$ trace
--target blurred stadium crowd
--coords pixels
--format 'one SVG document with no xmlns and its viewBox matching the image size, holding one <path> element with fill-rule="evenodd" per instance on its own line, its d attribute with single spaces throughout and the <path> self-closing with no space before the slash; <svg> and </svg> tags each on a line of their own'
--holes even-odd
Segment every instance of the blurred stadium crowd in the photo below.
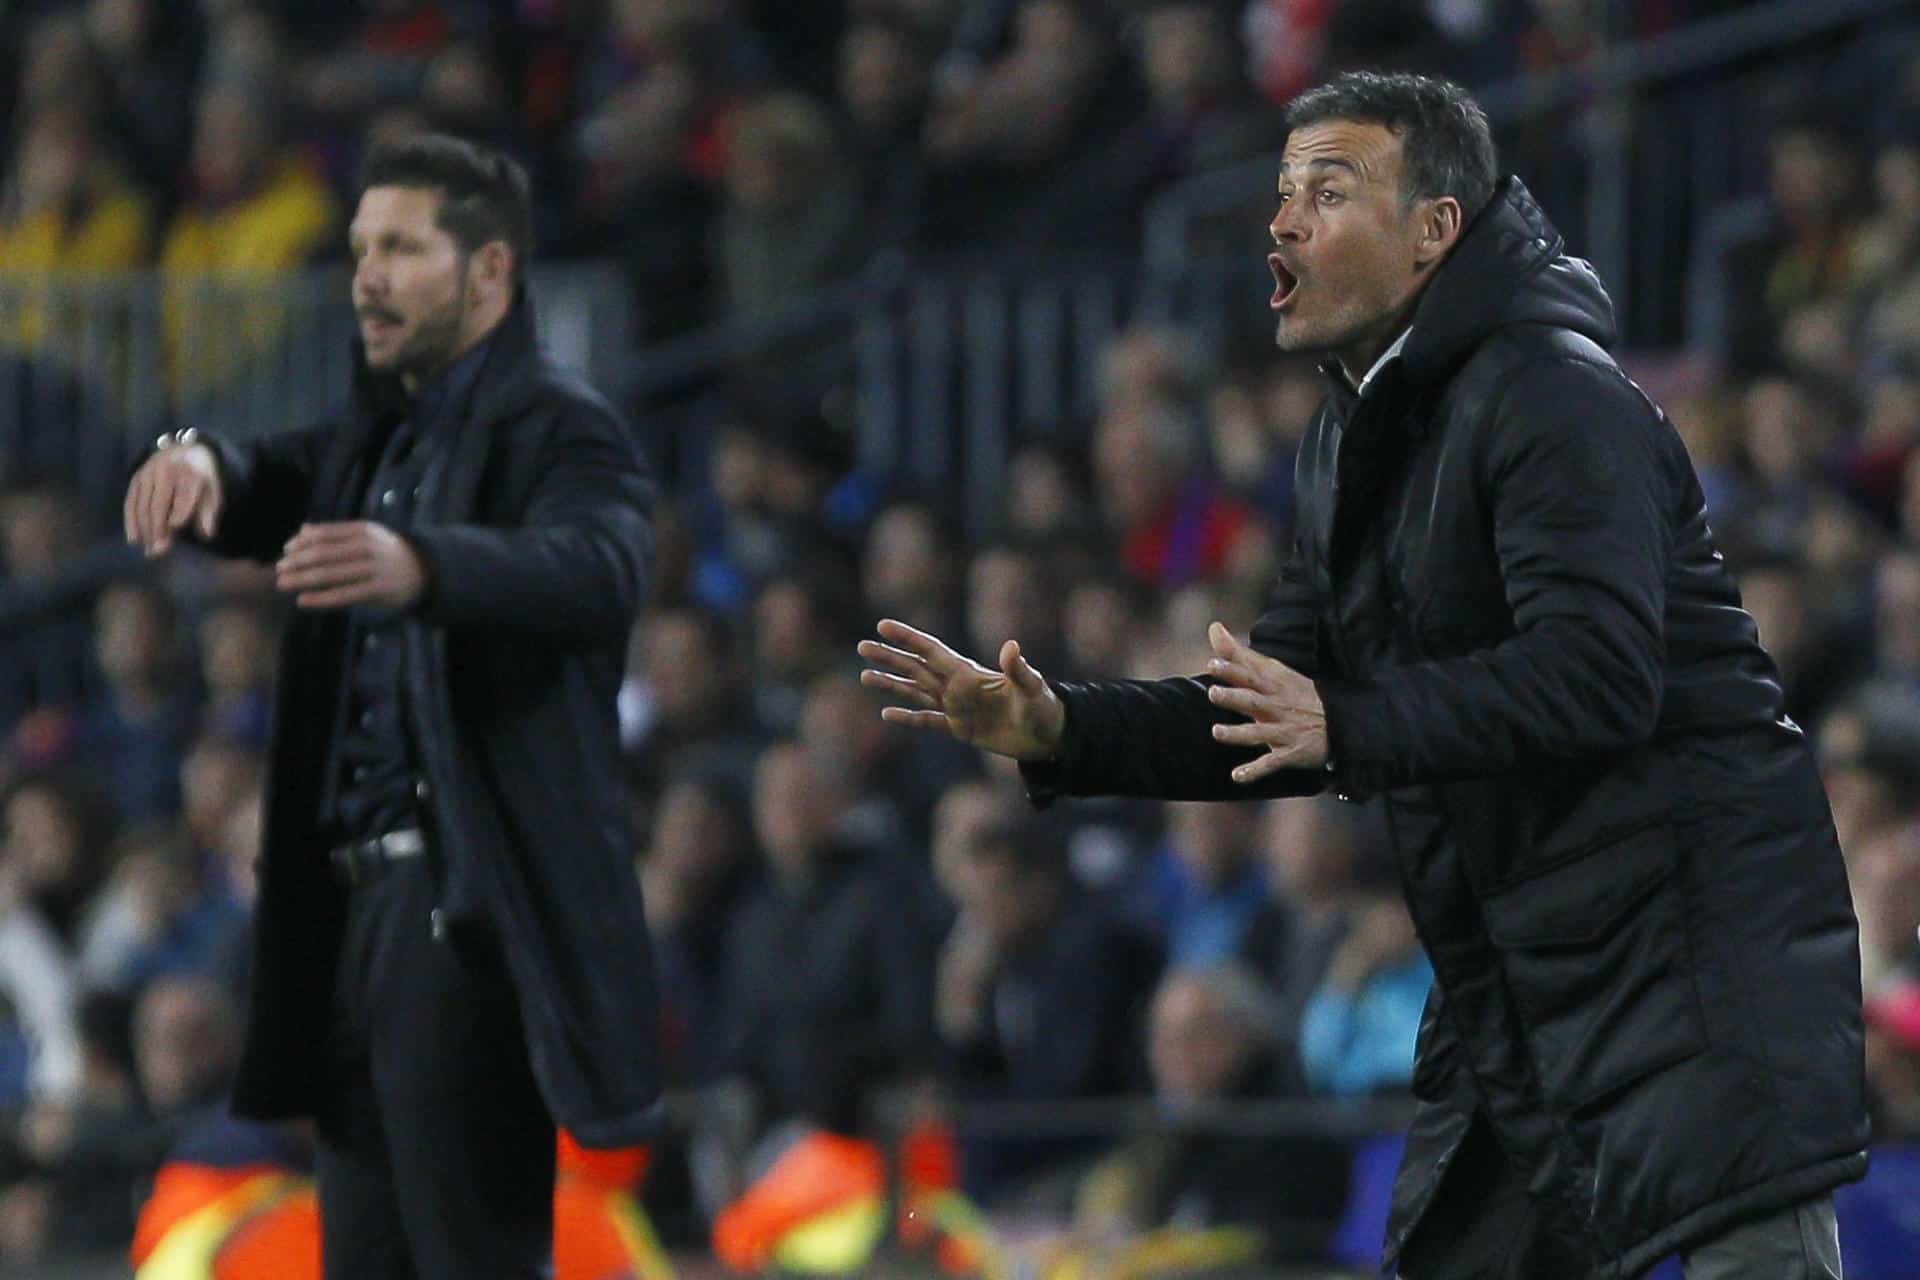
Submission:
<svg viewBox="0 0 1920 1280">
<path fill-rule="evenodd" d="M 800 1132 L 865 1133 L 875 1088 L 895 1085 L 917 1115 L 956 1100 L 1355 1098 L 1404 1091 L 1428 972 L 1367 812 L 1320 799 L 1228 807 L 1099 802 L 1031 812 L 1011 775 L 950 744 L 888 728 L 854 674 L 853 644 L 882 615 L 912 622 L 984 655 L 1012 636 L 1048 676 L 1161 675 L 1199 670 L 1209 621 L 1250 622 L 1288 538 L 1292 449 L 1321 392 L 1313 364 L 1137 327 L 1103 352 L 1096 412 L 1014 452 L 998 529 L 963 539 L 943 494 L 898 491 L 855 469 L 845 421 L 743 381 L 680 454 L 660 515 L 661 565 L 622 696 L 636 860 L 658 946 L 675 1086 L 740 1102 L 657 1152 L 647 1203 L 670 1243 L 758 1232 L 742 1190 Z M 1333 65 L 1411 65 L 1480 83 L 1575 62 L 1598 45 L 1736 7 L 1702 0 L 1620 6 L 1487 0 L 369 0 L 356 6 L 239 0 L 0 3 L 7 163 L 0 181 L 0 276 L 295 268 L 337 258 L 355 158 L 370 138 L 443 127 L 511 150 L 534 172 L 543 255 L 617 262 L 648 343 L 751 312 L 852 272 L 877 253 L 1137 252 L 1141 202 L 1171 180 L 1274 149 L 1276 105 Z M 35 630 L 71 656 L 75 678 L 53 688 L 0 648 L 0 1261 L 20 1264 L 125 1244 L 147 1179 L 193 1118 L 219 1101 L 237 1049 L 270 682 L 280 608 L 265 572 L 186 557 L 107 586 L 79 612 Z M 1859 910 L 1882 1137 L 1920 1134 L 1920 59 L 1880 92 L 1872 130 L 1806 111 L 1775 121 L 1767 152 L 1768 223 L 1735 255 L 1729 350 L 1661 392 L 1699 467 L 1723 545 L 1823 762 Z M 1110 1240 L 1170 1226 L 1258 1226 L 1271 1258 L 1321 1259 L 1344 1208 L 1347 1148 L 1324 1139 L 1251 1136 L 971 1137 L 961 1131 L 961 1179 L 975 1202 Z M 49 581 L 113 525 L 16 453 L 0 451 L 0 573 L 11 588 Z M 1 361 L 51 361 L 44 314 L 0 314 Z"/>
</svg>

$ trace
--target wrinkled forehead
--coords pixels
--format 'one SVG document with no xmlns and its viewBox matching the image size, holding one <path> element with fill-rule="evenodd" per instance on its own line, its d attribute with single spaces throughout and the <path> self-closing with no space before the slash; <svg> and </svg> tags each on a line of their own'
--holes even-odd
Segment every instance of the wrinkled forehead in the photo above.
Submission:
<svg viewBox="0 0 1920 1280">
<path fill-rule="evenodd" d="M 1332 119 L 1301 126 L 1290 133 L 1282 157 L 1279 174 L 1280 183 L 1298 183 L 1329 174 L 1339 174 L 1367 183 L 1397 181 L 1402 158 L 1402 138 L 1385 125 L 1373 122 Z"/>
</svg>

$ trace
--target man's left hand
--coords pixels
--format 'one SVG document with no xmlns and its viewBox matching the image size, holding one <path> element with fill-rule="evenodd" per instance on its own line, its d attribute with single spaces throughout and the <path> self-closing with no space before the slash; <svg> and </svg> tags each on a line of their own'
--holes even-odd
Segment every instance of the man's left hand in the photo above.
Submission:
<svg viewBox="0 0 1920 1280">
<path fill-rule="evenodd" d="M 1228 745 L 1266 748 L 1266 754 L 1233 770 L 1233 781 L 1244 784 L 1255 782 L 1282 768 L 1319 768 L 1325 764 L 1329 751 L 1323 707 L 1312 679 L 1240 642 L 1221 622 L 1211 624 L 1208 635 L 1214 655 L 1208 672 L 1220 682 L 1208 690 L 1213 705 L 1249 717 L 1250 724 L 1215 724 L 1213 738 Z"/>
<path fill-rule="evenodd" d="M 365 521 L 305 524 L 287 544 L 276 566 L 276 589 L 294 595 L 299 609 L 334 609 L 366 604 L 405 609 L 420 599 L 428 583 L 425 565 L 410 542 L 381 524 Z"/>
</svg>

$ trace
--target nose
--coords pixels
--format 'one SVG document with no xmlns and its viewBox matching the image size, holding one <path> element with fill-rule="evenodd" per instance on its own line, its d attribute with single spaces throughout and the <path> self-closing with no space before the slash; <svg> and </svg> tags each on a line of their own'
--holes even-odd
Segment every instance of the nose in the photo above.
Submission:
<svg viewBox="0 0 1920 1280">
<path fill-rule="evenodd" d="M 1304 233 L 1302 220 L 1290 212 L 1297 202 L 1291 200 L 1281 203 L 1270 224 L 1269 231 L 1274 243 L 1299 243 L 1304 237 Z"/>
<path fill-rule="evenodd" d="M 357 302 L 364 304 L 374 299 L 384 292 L 384 272 L 377 267 L 372 255 L 367 255 L 356 265 L 352 282 L 352 291 Z"/>
</svg>

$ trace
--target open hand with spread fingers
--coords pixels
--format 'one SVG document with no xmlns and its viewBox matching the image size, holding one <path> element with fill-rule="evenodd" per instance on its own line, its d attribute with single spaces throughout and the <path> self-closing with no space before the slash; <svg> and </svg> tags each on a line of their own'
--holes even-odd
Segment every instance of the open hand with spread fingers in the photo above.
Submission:
<svg viewBox="0 0 1920 1280">
<path fill-rule="evenodd" d="M 1212 734 L 1217 741 L 1232 745 L 1266 748 L 1266 754 L 1233 770 L 1232 778 L 1240 784 L 1255 782 L 1282 768 L 1319 768 L 1327 762 L 1329 751 L 1324 710 L 1312 679 L 1239 641 L 1224 624 L 1214 622 L 1207 635 L 1214 655 L 1207 672 L 1220 682 L 1209 689 L 1209 700 L 1217 707 L 1249 717 L 1246 724 L 1215 724 Z"/>
<path fill-rule="evenodd" d="M 966 658 L 935 637 L 895 620 L 883 620 L 876 626 L 880 640 L 861 641 L 857 652 L 872 665 L 861 673 L 862 683 L 905 704 L 883 708 L 882 716 L 890 723 L 945 732 L 969 745 L 1025 761 L 1042 761 L 1057 755 L 1065 727 L 1065 706 L 1021 653 L 1018 641 L 1009 640 L 1000 649 L 998 671 Z"/>
</svg>

